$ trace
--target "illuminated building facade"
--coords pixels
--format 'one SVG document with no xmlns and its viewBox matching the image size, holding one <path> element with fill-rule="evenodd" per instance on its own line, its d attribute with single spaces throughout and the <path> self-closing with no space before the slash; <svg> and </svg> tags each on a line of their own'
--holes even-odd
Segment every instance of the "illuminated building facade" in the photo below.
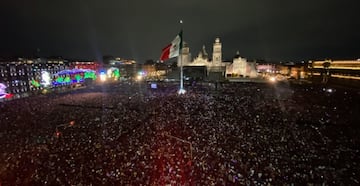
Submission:
<svg viewBox="0 0 360 186">
<path fill-rule="evenodd" d="M 322 83 L 327 83 L 331 77 L 331 79 L 339 79 L 356 80 L 360 80 L 360 59 L 356 60 L 333 60 L 315 61 L 311 61 L 308 63 L 308 67 L 309 71 L 308 73 L 309 77 L 321 79 Z"/>
<path fill-rule="evenodd" d="M 276 65 L 276 73 L 281 75 L 287 78 L 295 79 L 299 80 L 300 79 L 304 79 L 308 78 L 307 75 L 307 70 L 308 72 L 307 65 L 305 62 L 298 63 L 288 62 L 290 63 L 285 63 L 278 65 Z"/>
<path fill-rule="evenodd" d="M 214 43 L 213 45 L 213 49 L 212 60 L 209 59 L 209 56 L 206 50 L 204 45 L 202 49 L 196 58 L 192 61 L 191 60 L 191 55 L 189 51 L 189 48 L 186 42 L 184 42 L 182 50 L 181 58 L 183 65 L 189 69 L 190 67 L 195 66 L 193 67 L 198 67 L 202 66 L 202 67 L 206 68 L 207 74 L 209 77 L 213 74 L 218 74 L 222 77 L 225 77 L 226 65 L 227 63 L 222 61 L 222 43 L 221 43 L 219 38 L 216 38 Z M 178 59 L 178 66 L 180 66 L 180 56 Z"/>
<path fill-rule="evenodd" d="M 132 60 L 124 59 L 118 57 L 106 56 L 103 62 L 103 63 L 95 61 L 74 61 L 70 63 L 70 68 L 68 69 L 81 69 L 92 70 L 96 72 L 98 76 L 103 78 L 99 78 L 99 80 L 103 79 L 105 82 L 105 79 L 120 80 L 118 79 L 129 77 L 134 77 L 136 73 L 137 73 L 139 68 L 136 62 L 137 61 Z"/>
<path fill-rule="evenodd" d="M 115 57 L 117 58 L 111 59 L 109 60 L 109 64 L 113 66 L 116 65 L 131 65 L 136 64 L 136 61 L 135 60 L 127 59 L 123 59 L 119 57 Z"/>
<path fill-rule="evenodd" d="M 101 66 L 100 63 L 93 61 L 74 61 L 70 63 L 70 69 L 87 69 L 91 70 L 96 71 L 96 72 L 100 70 Z"/>
<path fill-rule="evenodd" d="M 152 64 L 143 64 L 142 67 L 142 71 L 144 74 L 146 79 L 151 80 L 159 80 L 164 79 L 167 73 L 169 67 L 163 63 L 156 63 Z"/>
<path fill-rule="evenodd" d="M 147 75 L 145 76 L 151 78 L 155 77 L 156 71 L 156 69 L 155 64 L 146 64 L 142 65 L 142 71 Z"/>
<path fill-rule="evenodd" d="M 69 62 L 60 58 L 50 58 L 46 59 L 42 58 L 37 58 L 39 59 L 32 60 L 28 60 L 28 62 L 27 63 L 31 65 L 31 71 L 28 78 L 29 78 L 30 84 L 30 90 L 32 91 L 39 90 L 43 88 L 51 87 L 51 83 L 47 83 L 47 81 L 51 81 L 51 80 L 55 74 L 59 72 L 64 70 L 69 69 Z M 50 80 L 45 80 L 48 79 Z"/>
<path fill-rule="evenodd" d="M 273 74 L 271 73 L 276 73 L 276 65 L 274 64 L 257 64 L 256 69 L 258 73 L 261 73 L 265 74 L 269 73 Z"/>
<path fill-rule="evenodd" d="M 234 58 L 232 62 L 223 61 L 222 56 L 222 44 L 219 38 L 216 38 L 213 44 L 213 48 L 212 59 L 210 60 L 207 52 L 204 46 L 195 59 L 191 62 L 191 56 L 188 45 L 184 41 L 184 45 L 182 49 L 182 54 L 181 59 L 185 69 L 189 69 L 192 67 L 196 68 L 203 67 L 208 79 L 212 80 L 216 80 L 221 79 L 227 77 L 253 77 L 251 78 L 257 77 L 257 73 L 255 68 L 256 64 L 249 62 L 244 58 L 241 58 L 239 54 Z M 180 65 L 180 59 L 179 57 L 178 65 Z"/>
<path fill-rule="evenodd" d="M 232 63 L 226 66 L 226 76 L 229 77 L 245 77 L 256 78 L 257 76 L 256 67 L 256 63 L 254 62 L 248 62 L 247 59 L 240 57 L 240 55 L 238 51 L 237 54 L 234 58 Z"/>
<path fill-rule="evenodd" d="M 138 72 L 141 71 L 142 66 L 138 64 L 137 63 L 135 60 L 128 59 L 124 59 L 119 57 L 115 57 L 107 61 L 106 64 L 107 65 L 103 68 L 109 69 L 110 68 L 118 68 L 119 70 L 120 77 L 121 79 L 123 78 L 127 79 L 130 78 L 134 78 L 136 77 Z M 105 64 L 105 61 L 104 62 Z"/>
<path fill-rule="evenodd" d="M 53 59 L 46 59 L 40 58 L 32 59 L 20 58 L 16 58 L 18 59 L 8 60 L 0 62 L 0 83 L 2 83 L 7 87 L 7 91 L 17 96 L 20 96 L 26 93 L 33 91 L 39 90 L 46 87 L 51 87 L 51 76 L 56 73 L 60 71 L 68 68 L 68 64 L 66 60 L 60 59 L 59 58 Z"/>
<path fill-rule="evenodd" d="M 91 80 L 92 81 L 96 80 L 96 72 L 92 70 L 86 69 L 72 69 L 70 70 L 63 70 L 55 74 L 53 74 L 53 78 L 51 78 L 50 82 L 53 87 L 62 86 L 71 86 L 79 84 L 86 83 L 87 80 Z"/>
<path fill-rule="evenodd" d="M 7 91 L 10 93 L 15 94 L 20 94 L 29 91 L 29 87 L 28 74 L 30 73 L 31 67 L 25 63 L 16 60 L 12 60 L 10 61 L 4 61 L 0 63 L 0 83 L 2 83 L 7 87 Z"/>
</svg>

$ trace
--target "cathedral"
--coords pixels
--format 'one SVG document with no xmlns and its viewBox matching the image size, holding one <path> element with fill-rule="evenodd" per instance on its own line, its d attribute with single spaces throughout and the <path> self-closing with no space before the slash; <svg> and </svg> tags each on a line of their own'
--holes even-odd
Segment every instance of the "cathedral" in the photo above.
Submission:
<svg viewBox="0 0 360 186">
<path fill-rule="evenodd" d="M 220 42 L 220 38 L 216 38 L 213 45 L 213 49 L 212 58 L 210 59 L 205 47 L 204 45 L 199 53 L 197 57 L 192 60 L 190 50 L 188 45 L 185 41 L 181 52 L 181 57 L 178 58 L 178 66 L 182 65 L 180 60 L 182 60 L 183 67 L 188 69 L 194 67 L 204 67 L 206 71 L 206 75 L 209 77 L 215 77 L 212 79 L 220 79 L 232 77 L 249 77 L 253 78 L 257 76 L 257 73 L 255 69 L 255 63 L 248 62 L 245 58 L 240 58 L 239 51 L 235 57 L 234 57 L 232 62 L 223 61 L 222 56 L 222 43 Z"/>
</svg>

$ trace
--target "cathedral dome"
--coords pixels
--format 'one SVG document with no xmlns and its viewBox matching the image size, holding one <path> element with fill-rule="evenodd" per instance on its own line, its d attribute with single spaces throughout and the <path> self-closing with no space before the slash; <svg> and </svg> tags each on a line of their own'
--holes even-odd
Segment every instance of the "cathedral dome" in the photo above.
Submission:
<svg viewBox="0 0 360 186">
<path fill-rule="evenodd" d="M 234 55 L 233 59 L 240 58 L 241 58 L 239 51 L 237 51 L 235 57 Z"/>
</svg>

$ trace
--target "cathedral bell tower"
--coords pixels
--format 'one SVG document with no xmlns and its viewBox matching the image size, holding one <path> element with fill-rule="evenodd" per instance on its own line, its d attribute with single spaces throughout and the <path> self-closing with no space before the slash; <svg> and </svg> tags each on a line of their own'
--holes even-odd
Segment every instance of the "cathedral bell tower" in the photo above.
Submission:
<svg viewBox="0 0 360 186">
<path fill-rule="evenodd" d="M 183 44 L 180 55 L 181 55 L 181 59 L 183 63 L 183 65 L 185 65 L 189 63 L 191 58 L 191 55 L 188 44 L 184 41 Z M 180 67 L 180 58 L 178 58 L 178 67 Z"/>
<path fill-rule="evenodd" d="M 217 38 L 216 37 L 215 42 L 213 45 L 213 57 L 212 59 L 213 65 L 219 65 L 220 67 L 222 60 L 222 45 L 219 38 Z"/>
</svg>

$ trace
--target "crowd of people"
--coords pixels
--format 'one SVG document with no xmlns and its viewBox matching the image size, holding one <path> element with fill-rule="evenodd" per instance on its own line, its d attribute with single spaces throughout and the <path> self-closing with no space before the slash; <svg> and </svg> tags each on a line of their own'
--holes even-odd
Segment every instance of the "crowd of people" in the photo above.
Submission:
<svg viewBox="0 0 360 186">
<path fill-rule="evenodd" d="M 309 185 L 359 185 L 360 169 L 359 136 L 360 110 L 358 106 L 360 94 L 357 90 L 339 89 L 330 89 L 314 85 L 264 84 L 242 83 L 224 83 L 215 88 L 205 83 L 186 87 L 186 94 L 177 95 L 177 85 L 164 83 L 158 84 L 157 89 L 150 89 L 149 85 L 140 83 L 130 84 L 123 84 L 97 86 L 66 93 L 42 95 L 0 103 L 0 185 L 238 185 L 290 185 L 294 184 Z"/>
</svg>

